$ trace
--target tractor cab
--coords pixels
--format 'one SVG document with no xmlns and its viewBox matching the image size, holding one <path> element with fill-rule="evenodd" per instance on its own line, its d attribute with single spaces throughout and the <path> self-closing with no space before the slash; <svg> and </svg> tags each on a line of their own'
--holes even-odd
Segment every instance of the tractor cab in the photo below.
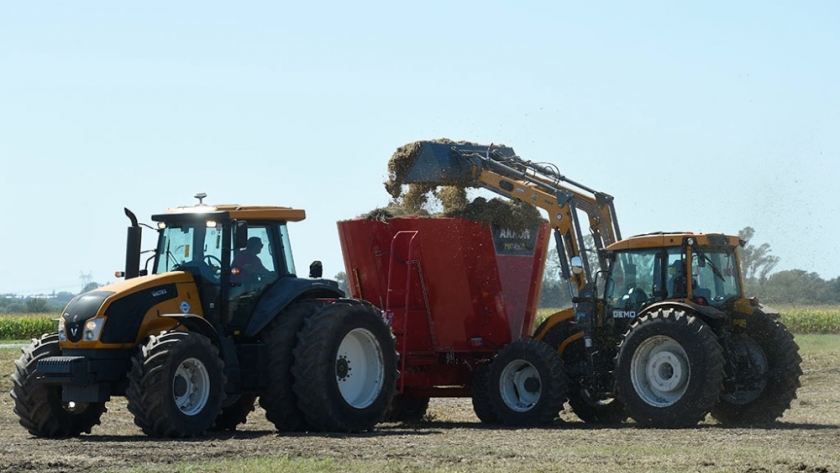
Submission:
<svg viewBox="0 0 840 473">
<path fill-rule="evenodd" d="M 738 255 L 739 239 L 733 236 L 684 233 L 676 234 L 655 233 L 632 237 L 610 246 L 607 250 L 609 268 L 598 292 L 602 293 L 603 321 L 610 325 L 612 333 L 622 332 L 650 306 L 665 301 L 680 303 L 726 311 L 729 304 L 736 300 L 743 299 Z"/>
<path fill-rule="evenodd" d="M 203 314 L 208 321 L 244 328 L 262 295 L 282 277 L 296 277 L 296 273 L 287 225 L 287 221 L 298 221 L 304 218 L 304 211 L 281 207 L 200 206 L 180 207 L 152 217 L 157 223 L 159 234 L 152 274 L 162 274 L 174 271 L 186 271 L 193 275 L 198 289 Z"/>
</svg>

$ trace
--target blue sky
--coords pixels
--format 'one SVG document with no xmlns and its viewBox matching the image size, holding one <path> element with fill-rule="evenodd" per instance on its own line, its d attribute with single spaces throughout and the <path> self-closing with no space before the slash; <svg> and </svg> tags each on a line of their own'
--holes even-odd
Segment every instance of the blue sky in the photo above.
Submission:
<svg viewBox="0 0 840 473">
<path fill-rule="evenodd" d="M 835 2 L 468 2 L 22 2 L 0 1 L 0 192 L 6 217 L 0 243 L 0 292 L 79 291 L 81 273 L 91 273 L 95 282 L 109 282 L 124 262 L 125 206 L 143 219 L 168 207 L 192 204 L 195 192 L 207 192 L 209 202 L 304 207 L 309 217 L 291 228 L 297 266 L 303 270 L 313 258 L 323 260 L 327 276 L 343 270 L 335 223 L 389 203 L 384 187 L 387 160 L 397 147 L 416 140 L 442 138 L 511 145 L 524 159 L 555 163 L 566 176 L 614 196 L 624 236 L 663 229 L 735 233 L 746 225 L 756 228 L 755 243 L 769 242 L 783 269 L 813 270 L 826 280 L 840 276 L 840 261 L 834 239 L 840 232 L 840 54 L 840 5 Z"/>
</svg>

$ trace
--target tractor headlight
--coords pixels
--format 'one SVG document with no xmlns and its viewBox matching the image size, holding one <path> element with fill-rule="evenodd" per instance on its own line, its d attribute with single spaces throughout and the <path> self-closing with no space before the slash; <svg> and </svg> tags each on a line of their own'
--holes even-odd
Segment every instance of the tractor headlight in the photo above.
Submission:
<svg viewBox="0 0 840 473">
<path fill-rule="evenodd" d="M 85 341 L 91 341 L 98 340 L 101 332 L 104 320 L 105 319 L 98 318 L 94 319 L 90 319 L 85 323 L 84 338 Z"/>
<path fill-rule="evenodd" d="M 60 317 L 58 321 L 58 331 L 59 341 L 63 341 L 62 342 L 67 340 L 65 328 L 65 321 L 63 317 Z"/>
</svg>

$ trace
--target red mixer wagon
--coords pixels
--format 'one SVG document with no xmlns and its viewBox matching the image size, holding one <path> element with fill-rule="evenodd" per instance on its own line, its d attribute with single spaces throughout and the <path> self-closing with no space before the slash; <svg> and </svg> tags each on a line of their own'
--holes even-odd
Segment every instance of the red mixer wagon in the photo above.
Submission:
<svg viewBox="0 0 840 473">
<path fill-rule="evenodd" d="M 549 235 L 548 223 L 524 230 L 512 230 L 490 223 L 451 218 L 425 218 L 409 217 L 380 220 L 351 220 L 339 222 L 338 226 L 350 295 L 370 302 L 383 310 L 391 326 L 400 360 L 398 364 L 401 375 L 397 382 L 397 394 L 389 416 L 389 420 L 416 420 L 424 414 L 430 397 L 473 397 L 477 413 L 482 420 L 493 422 L 500 420 L 491 406 L 489 389 L 477 389 L 475 376 L 490 383 L 490 362 L 502 348 L 531 334 L 535 318 Z"/>
</svg>

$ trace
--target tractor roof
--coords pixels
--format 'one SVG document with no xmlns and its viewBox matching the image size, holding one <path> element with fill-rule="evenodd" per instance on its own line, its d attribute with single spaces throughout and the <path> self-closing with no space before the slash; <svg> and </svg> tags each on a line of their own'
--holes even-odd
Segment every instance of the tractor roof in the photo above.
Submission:
<svg viewBox="0 0 840 473">
<path fill-rule="evenodd" d="M 305 219 L 305 211 L 301 209 L 294 209 L 289 207 L 273 206 L 244 206 L 236 204 L 224 205 L 212 205 L 201 204 L 193 206 L 185 206 L 168 209 L 161 214 L 152 215 L 152 221 L 162 221 L 214 217 L 220 220 L 257 220 L 280 221 L 300 221 Z"/>
<path fill-rule="evenodd" d="M 681 246 L 687 238 L 693 238 L 696 244 L 702 246 L 716 245 L 731 246 L 737 246 L 742 242 L 738 236 L 719 234 L 710 234 L 686 232 L 657 232 L 633 236 L 617 242 L 609 246 L 607 250 L 621 250 L 650 248 L 673 247 Z"/>
</svg>

